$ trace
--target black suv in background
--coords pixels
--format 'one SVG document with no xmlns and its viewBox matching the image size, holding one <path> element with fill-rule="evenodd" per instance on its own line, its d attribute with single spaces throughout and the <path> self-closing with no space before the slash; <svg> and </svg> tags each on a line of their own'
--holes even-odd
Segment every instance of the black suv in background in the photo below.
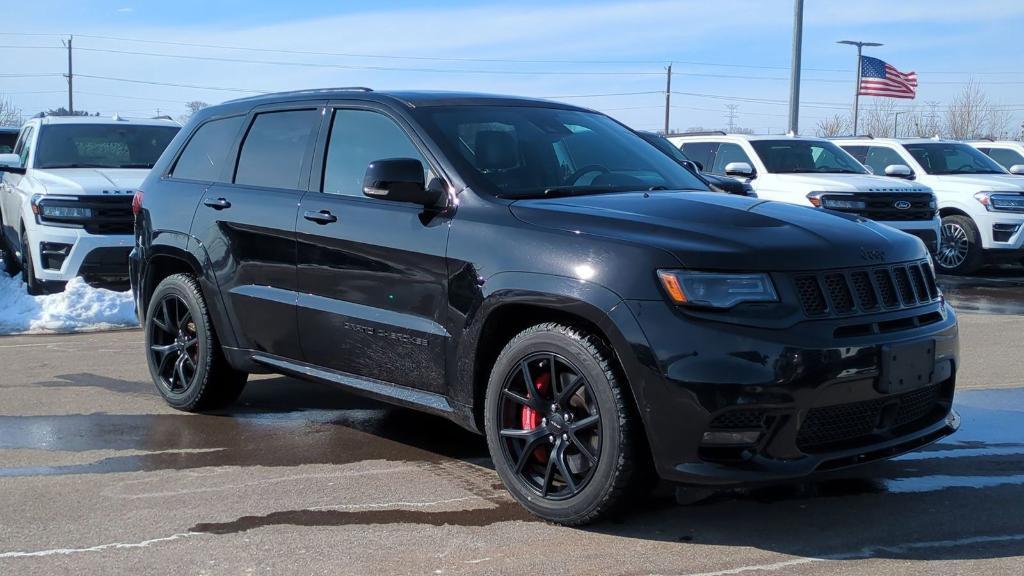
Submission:
<svg viewBox="0 0 1024 576">
<path fill-rule="evenodd" d="M 703 172 L 704 168 L 701 164 L 690 159 L 677 147 L 661 135 L 647 131 L 636 131 L 639 136 L 665 154 L 682 165 L 705 183 L 712 190 L 743 196 L 756 197 L 756 194 L 750 184 L 731 177 L 714 175 Z"/>
<path fill-rule="evenodd" d="M 247 373 L 271 371 L 338 385 L 346 390 L 439 415 L 486 436 L 497 473 L 515 498 L 538 516 L 569 525 L 602 517 L 653 472 L 671 482 L 722 485 L 792 478 L 884 458 L 921 447 L 954 431 L 958 420 L 950 408 L 959 356 L 956 317 L 939 292 L 924 245 L 911 237 L 862 218 L 708 191 L 698 178 L 624 126 L 599 113 L 548 101 L 468 94 L 331 89 L 258 96 L 199 111 L 166 150 L 136 197 L 136 245 L 131 257 L 132 278 L 152 379 L 169 405 L 192 412 L 226 406 L 242 392 Z"/>
</svg>

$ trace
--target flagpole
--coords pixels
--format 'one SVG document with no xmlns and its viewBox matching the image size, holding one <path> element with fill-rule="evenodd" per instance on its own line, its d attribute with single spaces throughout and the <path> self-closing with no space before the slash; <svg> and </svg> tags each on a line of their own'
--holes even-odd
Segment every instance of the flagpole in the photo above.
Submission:
<svg viewBox="0 0 1024 576">
<path fill-rule="evenodd" d="M 874 47 L 883 46 L 881 43 L 841 40 L 836 43 L 841 44 L 852 45 L 857 47 L 857 60 L 854 96 L 853 119 L 853 135 L 857 135 L 859 123 L 859 103 L 860 87 L 862 72 L 862 48 L 865 46 Z"/>
</svg>

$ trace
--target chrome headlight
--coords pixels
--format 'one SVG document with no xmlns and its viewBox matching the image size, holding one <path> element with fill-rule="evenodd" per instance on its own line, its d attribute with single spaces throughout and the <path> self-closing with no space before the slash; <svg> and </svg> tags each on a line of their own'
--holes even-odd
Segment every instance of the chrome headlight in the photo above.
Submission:
<svg viewBox="0 0 1024 576">
<path fill-rule="evenodd" d="M 671 300 L 676 304 L 700 307 L 718 308 L 722 309 L 731 308 L 743 302 L 777 302 L 778 298 L 770 277 L 765 273 L 731 273 L 699 272 L 679 270 L 658 270 L 658 276 L 662 285 Z"/>
<path fill-rule="evenodd" d="M 991 211 L 1020 212 L 1024 212 L 1024 195 L 1018 193 L 1008 192 L 979 192 L 974 195 L 975 199 Z"/>
<path fill-rule="evenodd" d="M 866 201 L 853 199 L 850 194 L 820 192 L 814 192 L 807 195 L 808 200 L 816 207 L 834 210 L 864 210 L 868 207 Z"/>
</svg>

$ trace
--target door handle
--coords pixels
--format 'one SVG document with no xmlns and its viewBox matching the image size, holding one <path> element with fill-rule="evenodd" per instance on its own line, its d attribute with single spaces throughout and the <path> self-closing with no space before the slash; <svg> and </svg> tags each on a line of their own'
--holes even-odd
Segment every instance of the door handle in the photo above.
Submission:
<svg viewBox="0 0 1024 576">
<path fill-rule="evenodd" d="M 306 211 L 303 216 L 305 219 L 322 225 L 335 222 L 339 219 L 327 210 L 322 210 L 320 211 Z"/>
<path fill-rule="evenodd" d="M 225 209 L 230 207 L 231 203 L 224 198 L 208 198 L 203 200 L 203 204 L 214 209 L 219 210 Z"/>
</svg>

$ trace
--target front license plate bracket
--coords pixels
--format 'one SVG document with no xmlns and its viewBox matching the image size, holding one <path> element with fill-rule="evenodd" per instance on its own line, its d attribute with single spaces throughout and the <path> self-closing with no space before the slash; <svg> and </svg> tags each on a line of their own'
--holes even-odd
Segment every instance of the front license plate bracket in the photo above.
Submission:
<svg viewBox="0 0 1024 576">
<path fill-rule="evenodd" d="M 935 340 L 928 339 L 906 343 L 883 345 L 881 351 L 881 372 L 878 383 L 878 391 L 882 393 L 893 394 L 909 391 L 932 384 L 934 380 L 935 366 L 935 352 L 936 344 Z"/>
</svg>

